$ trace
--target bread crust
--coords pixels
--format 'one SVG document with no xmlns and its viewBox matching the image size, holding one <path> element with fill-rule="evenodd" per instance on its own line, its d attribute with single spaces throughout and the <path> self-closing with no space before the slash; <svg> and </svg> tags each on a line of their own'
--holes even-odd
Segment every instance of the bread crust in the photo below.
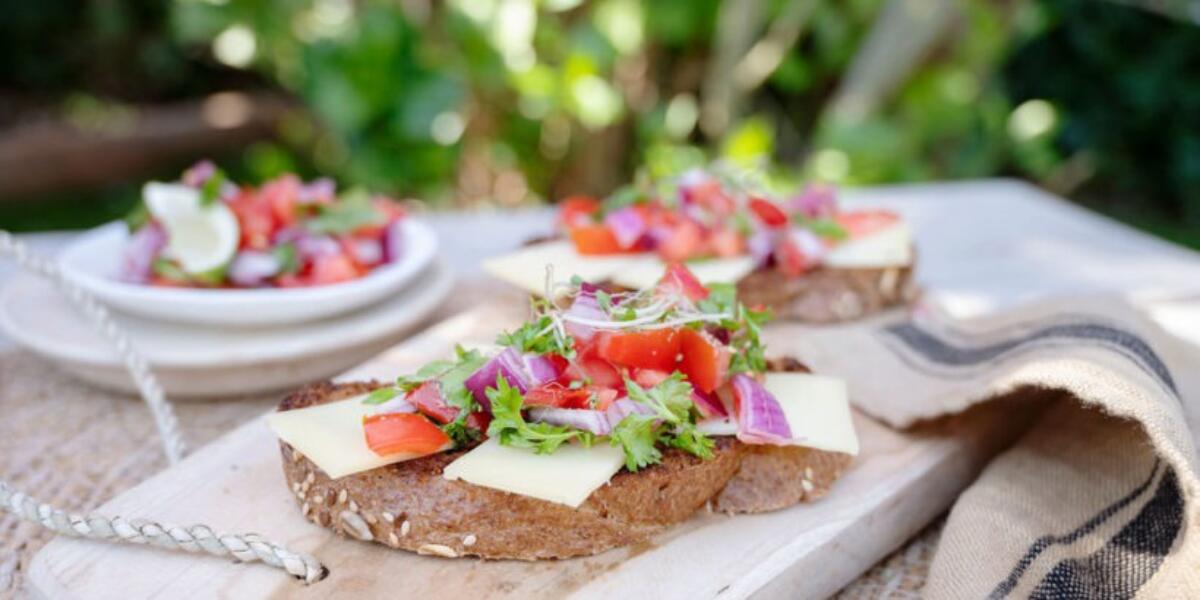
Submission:
<svg viewBox="0 0 1200 600">
<path fill-rule="evenodd" d="M 443 478 L 441 471 L 467 449 L 397 463 L 333 480 L 306 457 L 281 441 L 284 474 L 307 519 L 344 535 L 426 555 L 499 559 L 536 560 L 589 555 L 642 542 L 705 507 L 732 513 L 762 512 L 821 497 L 851 457 L 797 447 L 755 447 L 725 436 L 716 440 L 713 459 L 704 460 L 675 449 L 665 450 L 662 462 L 634 473 L 622 470 L 577 508 Z M 382 385 L 375 382 L 335 383 L 312 384 L 286 397 L 279 406 L 280 411 L 302 408 L 366 393 Z"/>
<path fill-rule="evenodd" d="M 758 269 L 740 280 L 737 285 L 739 299 L 749 306 L 763 305 L 771 309 L 776 318 L 821 324 L 855 320 L 910 302 L 916 295 L 912 265 L 900 267 L 846 269 L 822 267 L 798 277 L 789 276 L 774 268 Z"/>
</svg>

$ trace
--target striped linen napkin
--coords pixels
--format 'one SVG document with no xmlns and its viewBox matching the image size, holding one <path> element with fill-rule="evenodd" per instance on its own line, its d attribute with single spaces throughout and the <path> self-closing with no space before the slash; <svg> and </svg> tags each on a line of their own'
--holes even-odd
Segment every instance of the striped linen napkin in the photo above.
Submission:
<svg viewBox="0 0 1200 600">
<path fill-rule="evenodd" d="M 1163 332 L 1127 304 L 1112 298 L 1074 298 L 1057 300 L 975 320 L 954 322 L 926 308 L 852 325 L 824 328 L 784 325 L 770 331 L 772 347 L 786 347 L 817 371 L 841 376 L 849 380 L 852 399 L 861 410 L 899 429 L 923 420 L 958 412 L 981 402 L 1012 402 L 1046 389 L 1062 390 L 1062 401 L 1052 405 L 1012 447 L 994 459 L 952 507 L 923 595 L 930 598 L 1200 598 L 1200 482 L 1188 411 L 1200 412 L 1200 353 Z"/>
</svg>

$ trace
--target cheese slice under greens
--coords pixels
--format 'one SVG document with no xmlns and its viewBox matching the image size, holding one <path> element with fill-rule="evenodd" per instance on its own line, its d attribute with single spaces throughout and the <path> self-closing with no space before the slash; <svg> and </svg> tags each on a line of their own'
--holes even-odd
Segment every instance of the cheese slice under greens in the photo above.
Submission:
<svg viewBox="0 0 1200 600">
<path fill-rule="evenodd" d="M 597 489 L 609 481 L 625 464 L 625 458 L 622 450 L 602 440 L 587 448 L 575 443 L 565 444 L 550 454 L 537 454 L 528 449 L 502 446 L 497 438 L 491 438 L 444 468 L 444 477 L 453 480 L 461 480 L 477 485 L 532 497 L 577 508 Z"/>
<path fill-rule="evenodd" d="M 366 394 L 339 401 L 305 408 L 272 413 L 267 416 L 268 423 L 280 439 L 286 442 L 314 463 L 333 479 L 421 456 L 421 454 L 399 453 L 381 457 L 367 446 L 363 426 L 363 418 L 374 413 L 376 406 L 363 403 Z"/>
</svg>

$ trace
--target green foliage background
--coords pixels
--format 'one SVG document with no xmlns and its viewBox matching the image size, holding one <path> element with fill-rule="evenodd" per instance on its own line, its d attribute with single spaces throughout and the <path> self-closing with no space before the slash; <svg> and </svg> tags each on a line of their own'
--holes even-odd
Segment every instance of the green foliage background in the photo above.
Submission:
<svg viewBox="0 0 1200 600">
<path fill-rule="evenodd" d="M 605 194 L 643 170 L 662 175 L 716 157 L 769 163 L 773 172 L 785 178 L 811 177 L 849 185 L 992 176 L 1020 176 L 1178 240 L 1200 244 L 1200 26 L 1122 3 L 1087 0 L 962 1 L 931 43 L 861 115 L 837 110 L 838 92 L 846 86 L 893 3 L 882 0 L 760 0 L 723 11 L 720 0 L 404 0 L 177 0 L 169 3 L 127 0 L 88 4 L 85 10 L 68 10 L 53 3 L 17 3 L 0 33 L 0 51 L 16 59 L 0 64 L 1 84 L 51 107 L 78 107 L 81 97 L 99 103 L 158 102 L 229 88 L 284 90 L 308 110 L 283 124 L 276 139 L 218 157 L 246 178 L 261 179 L 291 168 L 448 205 L 533 203 L 579 192 Z M 768 76 L 741 96 L 728 127 L 704 127 L 702 117 L 721 43 L 740 27 L 760 42 L 800 4 L 812 5 L 808 19 Z M 222 46 L 239 37 L 253 46 L 246 64 L 222 64 Z M 725 71 L 730 86 L 739 73 Z"/>
</svg>

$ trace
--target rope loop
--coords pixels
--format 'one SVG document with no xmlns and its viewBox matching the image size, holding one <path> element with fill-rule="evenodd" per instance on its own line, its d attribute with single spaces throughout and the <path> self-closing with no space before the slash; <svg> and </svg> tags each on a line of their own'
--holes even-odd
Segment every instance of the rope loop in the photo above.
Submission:
<svg viewBox="0 0 1200 600">
<path fill-rule="evenodd" d="M 202 523 L 188 527 L 169 526 L 143 519 L 130 520 L 94 514 L 83 516 L 66 512 L 41 502 L 0 480 L 0 508 L 23 520 L 35 523 L 60 535 L 100 540 L 152 545 L 168 549 L 235 558 L 243 562 L 260 562 L 281 569 L 309 584 L 322 580 L 329 572 L 312 556 L 294 552 L 257 534 L 218 534 Z M 9 256 L 24 270 L 50 280 L 117 350 L 141 397 L 150 410 L 163 445 L 164 452 L 170 464 L 177 464 L 187 452 L 176 416 L 148 362 L 134 350 L 134 345 L 112 318 L 108 310 L 86 290 L 63 274 L 56 264 L 29 252 L 26 246 L 6 231 L 0 229 L 0 257 Z"/>
</svg>

